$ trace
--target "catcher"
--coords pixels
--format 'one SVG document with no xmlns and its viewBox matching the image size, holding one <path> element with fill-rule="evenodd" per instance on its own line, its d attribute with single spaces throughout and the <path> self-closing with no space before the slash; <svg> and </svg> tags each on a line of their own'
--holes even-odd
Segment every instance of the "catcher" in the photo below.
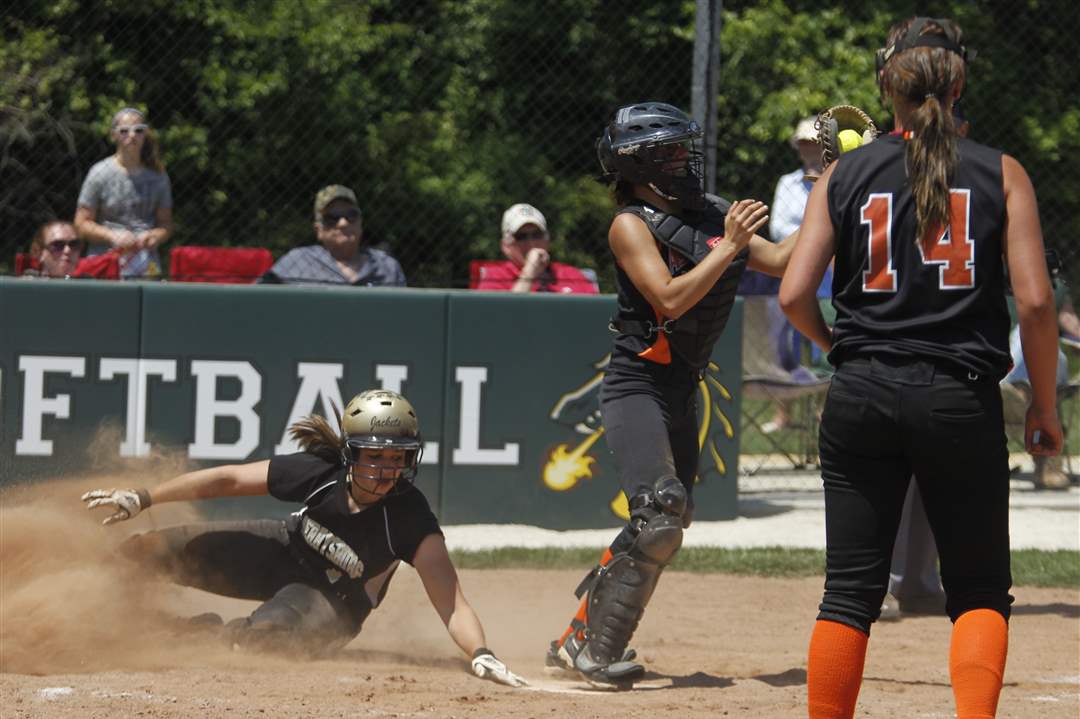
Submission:
<svg viewBox="0 0 1080 719">
<path fill-rule="evenodd" d="M 747 267 L 775 276 L 782 274 L 797 239 L 796 232 L 777 245 L 754 233 L 766 223 L 768 209 L 763 203 L 745 199 L 732 203 L 704 192 L 702 129 L 681 110 L 665 103 L 641 102 L 614 111 L 596 144 L 604 182 L 612 183 L 618 208 L 607 236 L 616 265 L 618 305 L 609 327 L 614 332 L 612 352 L 600 389 L 600 404 L 607 443 L 614 457 L 620 484 L 629 502 L 630 519 L 603 554 L 599 564 L 578 587 L 579 608 L 569 625 L 549 647 L 547 666 L 573 671 L 600 688 L 628 688 L 645 674 L 627 647 L 664 568 L 674 559 L 693 514 L 693 489 L 699 452 L 696 399 L 700 377 L 726 325 L 740 278 Z"/>
<path fill-rule="evenodd" d="M 455 643 L 469 656 L 476 676 L 511 686 L 526 684 L 488 649 L 481 623 L 462 591 L 437 520 L 423 494 L 413 485 L 422 449 L 417 416 L 408 400 L 393 391 L 369 390 L 355 396 L 345 407 L 340 436 L 322 416 L 307 416 L 289 429 L 304 451 L 246 464 L 214 467 L 183 474 L 150 489 L 96 489 L 81 496 L 89 509 L 103 507 L 112 510 L 104 525 L 126 520 L 157 503 L 225 497 L 267 495 L 304 506 L 285 520 L 258 520 L 184 525 L 133 536 L 121 545 L 121 552 L 166 574 L 175 582 L 226 596 L 263 601 L 248 617 L 229 622 L 230 638 L 244 646 L 315 650 L 340 647 L 356 636 L 369 613 L 380 603 L 401 560 L 414 566 L 434 607 Z"/>
</svg>

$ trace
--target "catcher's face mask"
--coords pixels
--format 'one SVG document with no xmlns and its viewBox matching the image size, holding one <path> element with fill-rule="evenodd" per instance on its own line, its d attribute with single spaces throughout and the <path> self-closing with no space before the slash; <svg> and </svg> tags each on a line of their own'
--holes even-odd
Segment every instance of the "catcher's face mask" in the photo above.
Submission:
<svg viewBox="0 0 1080 719">
<path fill-rule="evenodd" d="M 662 197 L 688 208 L 701 207 L 704 200 L 702 186 L 704 157 L 696 138 L 661 142 L 643 148 L 637 153 L 643 165 L 641 169 L 645 184 Z"/>
<path fill-rule="evenodd" d="M 603 174 L 601 179 L 609 181 L 620 180 L 647 186 L 662 197 L 685 208 L 698 208 L 704 206 L 704 158 L 700 143 L 703 133 L 699 125 L 679 109 L 663 103 L 643 103 L 619 108 L 597 142 L 597 151 Z"/>
</svg>

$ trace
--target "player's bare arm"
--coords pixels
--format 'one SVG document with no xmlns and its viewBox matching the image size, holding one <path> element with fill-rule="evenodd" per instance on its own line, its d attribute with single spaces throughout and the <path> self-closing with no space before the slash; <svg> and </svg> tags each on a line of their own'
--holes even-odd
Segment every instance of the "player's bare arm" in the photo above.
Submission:
<svg viewBox="0 0 1080 719">
<path fill-rule="evenodd" d="M 799 237 L 799 228 L 778 243 L 774 243 L 759 235 L 754 235 L 749 242 L 750 254 L 748 261 L 748 268 L 774 277 L 782 277 L 787 267 Z"/>
<path fill-rule="evenodd" d="M 447 551 L 443 535 L 431 534 L 424 539 L 417 549 L 413 562 L 431 602 L 455 642 L 472 660 L 472 669 L 477 676 L 510 686 L 522 686 L 528 683 L 512 672 L 486 648 L 486 640 L 480 620 L 464 595 L 455 569 Z"/>
<path fill-rule="evenodd" d="M 443 537 L 436 533 L 425 538 L 417 549 L 413 564 L 421 579 L 430 601 L 446 627 L 452 638 L 465 653 L 470 655 L 486 643 L 482 627 L 475 613 L 463 595 L 457 574 L 448 554 Z"/>
<path fill-rule="evenodd" d="M 1002 155 L 1002 170 L 1006 207 L 1006 216 L 1003 246 L 1016 305 L 1022 347 L 1032 386 L 1032 403 L 1028 413 L 1025 431 L 1025 445 L 1032 454 L 1052 455 L 1061 450 L 1062 432 L 1057 415 L 1055 378 L 1058 334 L 1055 304 L 1044 257 L 1044 247 L 1035 192 L 1029 177 L 1021 164 L 1009 155 Z M 1037 430 L 1040 436 L 1037 445 L 1032 439 Z"/>
<path fill-rule="evenodd" d="M 747 246 L 755 232 L 768 221 L 767 206 L 758 201 L 742 200 L 732 204 L 725 222 L 725 236 L 701 263 L 683 275 L 672 277 L 657 248 L 655 240 L 642 220 L 629 214 L 618 215 L 609 230 L 609 244 L 619 264 L 653 307 L 664 316 L 676 319 L 701 300 L 740 251 Z"/>
<path fill-rule="evenodd" d="M 835 252 L 835 236 L 827 205 L 828 182 L 835 165 L 830 166 L 816 183 L 809 197 L 803 223 L 798 232 L 798 241 L 793 243 L 793 251 L 780 287 L 779 300 L 781 307 L 793 325 L 825 351 L 831 350 L 832 341 L 831 332 L 825 322 L 818 304 L 816 294 L 827 267 Z"/>
<path fill-rule="evenodd" d="M 154 504 L 215 498 L 264 495 L 268 493 L 267 484 L 269 459 L 240 465 L 226 465 L 208 468 L 179 475 L 151 489 L 103 489 L 87 491 L 81 498 L 89 509 L 104 507 L 115 512 L 103 520 L 104 525 L 128 519 Z"/>
<path fill-rule="evenodd" d="M 224 497 L 253 496 L 268 494 L 267 483 L 269 459 L 245 464 L 212 467 L 180 475 L 150 490 L 151 499 L 156 503 L 175 501 L 185 501 Z"/>
</svg>

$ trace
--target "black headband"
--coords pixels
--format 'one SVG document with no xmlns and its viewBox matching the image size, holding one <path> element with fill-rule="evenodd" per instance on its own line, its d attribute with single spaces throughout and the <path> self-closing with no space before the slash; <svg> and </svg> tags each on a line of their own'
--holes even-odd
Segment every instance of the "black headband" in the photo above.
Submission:
<svg viewBox="0 0 1080 719">
<path fill-rule="evenodd" d="M 946 19 L 923 17 L 916 17 L 905 34 L 896 40 L 893 44 L 878 50 L 876 54 L 877 71 L 880 74 L 888 60 L 894 56 L 906 50 L 918 47 L 937 47 L 956 53 L 966 62 L 974 59 L 977 51 L 968 49 L 957 41 L 955 30 L 951 22 Z M 928 22 L 936 23 L 943 29 L 945 34 L 921 34 L 923 29 Z"/>
</svg>

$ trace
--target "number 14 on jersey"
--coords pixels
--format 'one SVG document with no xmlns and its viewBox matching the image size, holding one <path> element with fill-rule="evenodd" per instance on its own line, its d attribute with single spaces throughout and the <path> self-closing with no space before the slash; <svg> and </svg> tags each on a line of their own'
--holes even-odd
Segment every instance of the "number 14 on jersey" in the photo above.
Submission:
<svg viewBox="0 0 1080 719">
<path fill-rule="evenodd" d="M 950 193 L 950 227 L 943 228 L 939 226 L 931 229 L 926 240 L 917 244 L 924 265 L 938 265 L 939 289 L 946 290 L 969 289 L 975 286 L 974 240 L 969 233 L 970 205 L 970 189 L 952 189 Z M 861 222 L 868 226 L 868 248 L 869 268 L 863 272 L 863 292 L 894 293 L 898 287 L 898 272 L 893 263 L 893 197 L 892 193 L 874 193 L 861 208 Z"/>
</svg>

